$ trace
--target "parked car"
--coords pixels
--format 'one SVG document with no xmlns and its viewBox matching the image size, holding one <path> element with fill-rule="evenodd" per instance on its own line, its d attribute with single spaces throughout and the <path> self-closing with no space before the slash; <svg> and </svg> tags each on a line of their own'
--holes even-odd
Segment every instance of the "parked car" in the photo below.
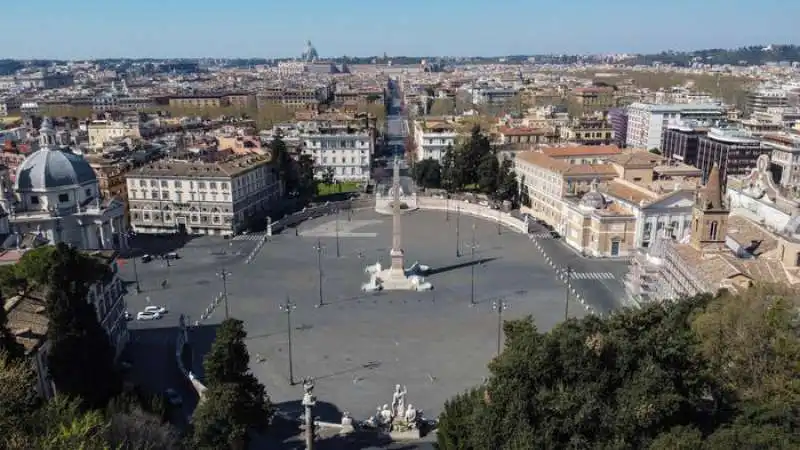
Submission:
<svg viewBox="0 0 800 450">
<path fill-rule="evenodd" d="M 148 263 L 152 261 L 153 259 L 152 255 L 146 254 L 141 257 L 141 262 L 144 263 Z"/>
<path fill-rule="evenodd" d="M 171 388 L 165 389 L 164 395 L 170 405 L 178 407 L 182 405 L 183 401 L 182 396 L 178 392 Z"/>
<path fill-rule="evenodd" d="M 181 258 L 177 252 L 169 252 L 171 253 L 167 253 L 162 256 L 163 259 L 176 260 Z"/>
<path fill-rule="evenodd" d="M 137 317 L 136 315 L 137 320 L 143 321 L 152 320 L 156 320 L 161 318 L 161 314 L 157 312 L 153 311 L 144 311 L 137 313 Z"/>
<path fill-rule="evenodd" d="M 153 305 L 149 306 L 144 307 L 144 312 L 152 312 L 157 313 L 161 315 L 167 313 L 167 308 L 163 306 Z"/>
</svg>

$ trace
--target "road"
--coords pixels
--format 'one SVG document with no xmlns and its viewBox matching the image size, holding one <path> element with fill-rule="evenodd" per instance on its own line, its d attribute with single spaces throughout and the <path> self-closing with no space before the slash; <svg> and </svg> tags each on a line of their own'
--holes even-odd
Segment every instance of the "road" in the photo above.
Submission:
<svg viewBox="0 0 800 450">
<path fill-rule="evenodd" d="M 404 148 L 407 131 L 407 125 L 402 106 L 402 95 L 398 81 L 391 80 L 389 83 L 389 90 L 390 100 L 387 115 L 386 138 L 387 144 L 392 151 L 392 155 L 397 156 L 403 156 Z"/>
<path fill-rule="evenodd" d="M 563 268 L 568 267 L 572 268 L 571 283 L 577 291 L 595 311 L 606 314 L 616 309 L 626 306 L 625 300 L 626 296 L 623 283 L 624 277 L 629 268 L 629 262 L 624 259 L 609 259 L 589 258 L 582 256 L 560 239 L 551 238 L 549 231 L 540 224 L 534 223 L 530 225 L 531 236 L 537 240 L 542 249 L 551 259 L 556 267 Z"/>
</svg>

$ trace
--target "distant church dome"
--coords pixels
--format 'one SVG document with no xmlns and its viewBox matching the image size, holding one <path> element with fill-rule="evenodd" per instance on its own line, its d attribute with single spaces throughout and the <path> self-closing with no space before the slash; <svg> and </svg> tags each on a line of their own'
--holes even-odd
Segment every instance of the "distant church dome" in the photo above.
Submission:
<svg viewBox="0 0 800 450">
<path fill-rule="evenodd" d="M 40 143 L 41 149 L 28 156 L 17 169 L 15 185 L 15 191 L 42 191 L 57 190 L 65 188 L 76 188 L 88 182 L 96 182 L 96 174 L 87 161 L 80 156 L 64 151 L 51 148 L 55 145 L 55 132 L 50 118 L 44 118 L 40 130 Z"/>
<path fill-rule="evenodd" d="M 604 208 L 606 204 L 606 200 L 604 196 L 597 190 L 598 186 L 598 182 L 596 179 L 592 181 L 590 191 L 583 195 L 580 201 L 580 206 L 585 209 L 595 210 Z"/>
</svg>

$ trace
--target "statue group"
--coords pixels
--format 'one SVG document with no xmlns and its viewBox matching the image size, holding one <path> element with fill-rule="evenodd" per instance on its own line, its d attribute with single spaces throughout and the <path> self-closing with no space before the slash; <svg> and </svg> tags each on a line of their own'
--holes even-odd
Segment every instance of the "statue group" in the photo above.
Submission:
<svg viewBox="0 0 800 450">
<path fill-rule="evenodd" d="M 421 411 L 416 410 L 411 404 L 406 405 L 406 398 L 407 390 L 404 386 L 396 385 L 391 404 L 385 404 L 377 408 L 376 415 L 369 419 L 368 423 L 376 427 L 389 431 L 404 431 L 417 430 L 421 421 Z"/>
</svg>

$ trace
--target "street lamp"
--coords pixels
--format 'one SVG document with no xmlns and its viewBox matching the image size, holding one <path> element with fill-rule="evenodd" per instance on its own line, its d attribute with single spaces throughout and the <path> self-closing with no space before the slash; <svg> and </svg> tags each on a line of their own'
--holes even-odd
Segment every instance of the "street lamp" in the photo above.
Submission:
<svg viewBox="0 0 800 450">
<path fill-rule="evenodd" d="M 216 275 L 222 279 L 223 287 L 223 296 L 225 304 L 225 318 L 228 319 L 229 317 L 229 307 L 227 287 L 227 280 L 231 273 L 223 266 L 220 271 Z"/>
<path fill-rule="evenodd" d="M 461 256 L 460 232 L 460 205 L 457 206 L 456 229 L 456 256 L 459 257 Z"/>
<path fill-rule="evenodd" d="M 502 317 L 503 311 L 508 308 L 508 304 L 504 299 L 500 298 L 500 299 L 493 301 L 493 310 L 495 310 L 497 314 L 497 355 L 499 356 L 501 351 L 502 333 Z"/>
<path fill-rule="evenodd" d="M 339 226 L 339 222 L 340 210 L 337 206 L 336 212 L 335 225 L 336 247 L 336 254 L 337 258 L 340 258 L 340 251 Z"/>
<path fill-rule="evenodd" d="M 570 288 L 570 282 L 572 274 L 572 268 L 567 264 L 565 271 L 565 279 L 566 277 L 565 283 L 566 287 L 565 292 L 565 322 L 568 318 L 569 312 Z"/>
<path fill-rule="evenodd" d="M 352 197 L 349 197 L 348 200 L 348 222 L 352 221 L 352 216 L 353 206 Z"/>
<path fill-rule="evenodd" d="M 291 315 L 293 310 L 296 309 L 296 304 L 290 301 L 287 295 L 286 303 L 279 305 L 280 310 L 286 314 L 287 320 L 288 351 L 289 367 L 289 381 L 290 385 L 294 385 L 293 368 L 292 343 L 292 334 Z"/>
<path fill-rule="evenodd" d="M 321 239 L 318 239 L 317 244 L 313 248 L 317 251 L 318 259 L 317 257 L 318 267 L 318 277 L 319 299 L 318 308 L 324 306 L 323 295 L 323 280 L 322 259 L 321 257 L 324 246 L 321 243 Z"/>
<path fill-rule="evenodd" d="M 500 235 L 502 234 L 501 215 L 501 211 L 499 208 L 497 211 L 497 234 Z"/>
<path fill-rule="evenodd" d="M 445 218 L 446 222 L 449 221 L 449 195 L 446 195 L 445 197 L 446 203 L 446 207 L 445 209 L 446 213 Z"/>
<path fill-rule="evenodd" d="M 480 246 L 476 243 L 475 234 L 475 225 L 473 222 L 472 229 L 472 236 L 471 243 L 469 247 L 471 252 L 471 259 L 470 266 L 471 270 L 470 285 L 470 306 L 475 306 L 475 251 Z"/>
</svg>

